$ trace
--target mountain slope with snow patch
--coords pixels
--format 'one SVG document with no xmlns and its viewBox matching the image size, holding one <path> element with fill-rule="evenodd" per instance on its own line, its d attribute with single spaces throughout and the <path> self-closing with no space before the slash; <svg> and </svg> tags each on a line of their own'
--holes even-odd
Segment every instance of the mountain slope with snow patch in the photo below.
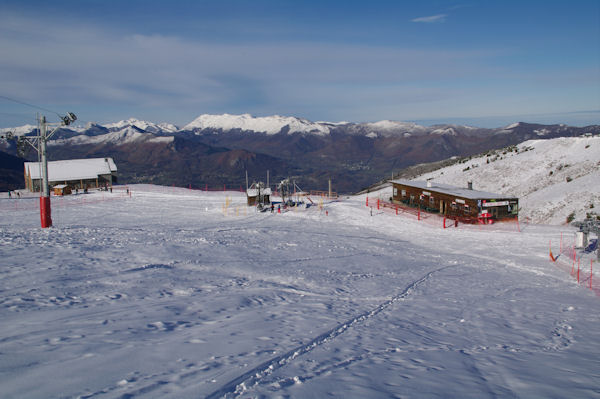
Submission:
<svg viewBox="0 0 600 399">
<path fill-rule="evenodd" d="M 157 137 L 151 134 L 145 133 L 131 126 L 128 126 L 119 130 L 113 131 L 104 135 L 91 136 L 83 135 L 79 135 L 64 139 L 52 140 L 48 142 L 48 146 L 63 145 L 78 145 L 101 144 L 109 144 L 120 145 L 138 142 L 169 143 L 174 140 L 174 136 Z"/>
<path fill-rule="evenodd" d="M 219 129 L 224 131 L 228 130 L 237 129 L 259 133 L 265 133 L 270 135 L 280 133 L 285 127 L 289 128 L 288 133 L 311 133 L 321 135 L 329 134 L 329 128 L 323 124 L 312 122 L 302 118 L 278 116 L 278 115 L 266 117 L 254 117 L 249 114 L 237 115 L 224 114 L 222 115 L 211 115 L 205 114 L 200 116 L 183 128 L 183 130 L 206 129 Z"/>
</svg>

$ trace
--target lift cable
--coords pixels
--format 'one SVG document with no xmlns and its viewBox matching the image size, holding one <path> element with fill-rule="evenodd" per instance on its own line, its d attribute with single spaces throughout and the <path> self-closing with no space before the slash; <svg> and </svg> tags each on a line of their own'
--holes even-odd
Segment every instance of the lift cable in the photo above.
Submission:
<svg viewBox="0 0 600 399">
<path fill-rule="evenodd" d="M 0 94 L 0 98 L 3 98 L 7 100 L 34 108 L 48 112 L 55 114 L 61 118 L 62 120 L 62 116 L 58 113 L 54 111 L 38 106 L 25 102 L 9 97 Z"/>
</svg>

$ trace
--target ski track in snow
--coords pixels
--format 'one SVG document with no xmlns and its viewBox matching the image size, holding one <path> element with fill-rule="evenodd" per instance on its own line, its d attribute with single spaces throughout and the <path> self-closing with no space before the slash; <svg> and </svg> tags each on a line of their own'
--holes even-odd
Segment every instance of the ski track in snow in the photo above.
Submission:
<svg viewBox="0 0 600 399">
<path fill-rule="evenodd" d="M 283 367 L 297 358 L 334 339 L 348 330 L 358 325 L 375 316 L 387 308 L 394 303 L 407 297 L 413 292 L 415 288 L 429 279 L 435 273 L 453 266 L 447 266 L 431 271 L 424 276 L 408 285 L 402 292 L 371 310 L 363 313 L 345 322 L 338 325 L 313 339 L 306 344 L 302 345 L 257 366 L 231 381 L 226 384 L 214 392 L 207 396 L 207 399 L 223 397 L 230 397 L 231 393 L 235 398 L 243 395 L 248 388 L 253 386 L 259 384 L 261 379 L 268 375 L 278 368 Z"/>
</svg>

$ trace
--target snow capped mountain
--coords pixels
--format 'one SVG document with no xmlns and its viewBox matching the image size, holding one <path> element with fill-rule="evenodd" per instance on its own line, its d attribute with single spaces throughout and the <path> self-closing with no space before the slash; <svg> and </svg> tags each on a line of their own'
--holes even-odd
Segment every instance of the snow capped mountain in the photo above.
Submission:
<svg viewBox="0 0 600 399">
<path fill-rule="evenodd" d="M 22 126 L 13 128 L 1 128 L 0 130 L 0 134 L 4 134 L 10 132 L 17 136 L 24 135 L 38 128 L 36 127 L 38 126 L 34 125 L 27 124 Z"/>
<path fill-rule="evenodd" d="M 250 131 L 272 135 L 281 132 L 284 128 L 288 127 L 288 133 L 311 133 L 319 135 L 327 135 L 331 131 L 328 127 L 320 123 L 315 123 L 308 120 L 294 117 L 275 116 L 261 117 L 254 117 L 250 114 L 236 115 L 225 114 L 221 115 L 215 115 L 205 114 L 200 116 L 183 128 L 183 130 L 208 129 L 220 129 L 224 131 L 228 130 L 237 129 L 244 131 Z"/>
<path fill-rule="evenodd" d="M 481 156 L 464 159 L 453 165 L 419 176 L 415 180 L 433 179 L 437 182 L 466 187 L 468 181 L 472 181 L 476 190 L 500 193 L 520 197 L 521 217 L 529 218 L 535 223 L 562 224 L 572 212 L 577 220 L 584 219 L 589 211 L 600 214 L 600 136 L 594 137 L 573 137 L 542 140 L 530 140 L 503 150 L 489 151 Z"/>
<path fill-rule="evenodd" d="M 98 144 L 110 144 L 119 145 L 137 142 L 143 142 L 168 143 L 174 140 L 174 136 L 158 137 L 141 132 L 139 129 L 131 126 L 126 127 L 103 135 L 89 136 L 83 134 L 68 138 L 48 141 L 48 145 L 75 145 Z"/>
<path fill-rule="evenodd" d="M 518 122 L 511 124 L 505 127 L 504 126 L 504 130 L 511 130 L 521 125 L 521 122 Z"/>
<path fill-rule="evenodd" d="M 423 126 L 410 122 L 406 122 L 386 120 L 370 123 L 364 123 L 363 125 L 367 127 L 375 130 L 388 131 L 395 131 L 412 132 L 410 133 L 419 132 L 424 132 L 428 129 Z"/>
<path fill-rule="evenodd" d="M 172 124 L 166 123 L 162 123 L 156 124 L 151 122 L 143 121 L 133 118 L 129 119 L 120 121 L 115 123 L 111 123 L 103 125 L 105 127 L 110 130 L 120 130 L 127 127 L 136 127 L 147 132 L 156 133 L 172 133 L 178 131 L 178 127 Z"/>
</svg>

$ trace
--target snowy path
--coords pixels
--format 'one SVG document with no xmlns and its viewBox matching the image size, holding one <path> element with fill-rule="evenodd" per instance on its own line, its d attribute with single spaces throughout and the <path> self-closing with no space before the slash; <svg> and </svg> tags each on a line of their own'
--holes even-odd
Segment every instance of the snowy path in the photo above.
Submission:
<svg viewBox="0 0 600 399">
<path fill-rule="evenodd" d="M 469 229 L 444 230 L 388 215 L 370 216 L 360 198 L 328 205 L 329 217 L 314 208 L 282 214 L 257 214 L 243 207 L 244 197 L 236 193 L 207 193 L 142 185 L 134 188 L 133 198 L 77 204 L 77 198 L 57 199 L 53 210 L 54 228 L 41 231 L 37 212 L 0 206 L 0 389 L 6 398 L 77 397 L 107 398 L 142 397 L 394 397 L 492 397 L 497 396 L 600 397 L 600 331 L 599 300 L 547 261 L 547 244 L 561 229 L 534 225 L 522 232 Z M 231 203 L 225 217 L 222 208 L 227 199 Z"/>
</svg>

